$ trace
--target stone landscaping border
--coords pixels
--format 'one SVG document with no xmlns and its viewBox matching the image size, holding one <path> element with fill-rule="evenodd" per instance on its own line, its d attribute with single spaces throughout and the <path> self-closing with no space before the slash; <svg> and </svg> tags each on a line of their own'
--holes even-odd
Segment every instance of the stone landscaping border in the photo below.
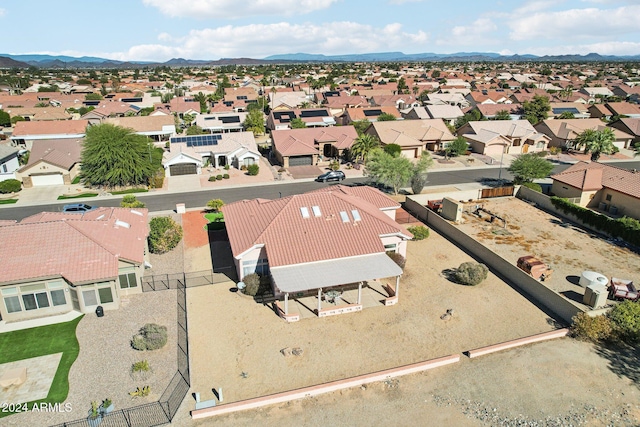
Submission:
<svg viewBox="0 0 640 427">
<path fill-rule="evenodd" d="M 501 343 L 475 349 L 464 352 L 469 358 L 473 358 L 484 355 L 533 343 L 543 341 L 564 337 L 569 334 L 569 329 L 566 328 L 556 330 L 527 337 L 517 339 Z"/>
</svg>

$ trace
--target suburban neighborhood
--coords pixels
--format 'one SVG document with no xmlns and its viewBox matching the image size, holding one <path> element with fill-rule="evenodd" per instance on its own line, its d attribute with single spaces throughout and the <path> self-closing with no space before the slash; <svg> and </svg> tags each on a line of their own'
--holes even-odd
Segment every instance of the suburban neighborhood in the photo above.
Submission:
<svg viewBox="0 0 640 427">
<path fill-rule="evenodd" d="M 262 59 L 222 57 L 219 61 L 175 58 L 167 62 L 103 60 L 86 56 L 0 54 L 0 424 L 8 426 L 283 425 L 640 426 L 640 59 L 630 56 L 484 54 L 478 51 L 451 56 L 416 57 L 290 54 Z"/>
</svg>

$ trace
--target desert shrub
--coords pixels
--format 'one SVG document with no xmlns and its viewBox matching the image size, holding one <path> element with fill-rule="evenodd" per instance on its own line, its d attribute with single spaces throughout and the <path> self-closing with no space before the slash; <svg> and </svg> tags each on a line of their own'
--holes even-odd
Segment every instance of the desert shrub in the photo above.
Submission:
<svg viewBox="0 0 640 427">
<path fill-rule="evenodd" d="M 456 270 L 454 276 L 458 283 L 469 286 L 473 286 L 477 285 L 487 278 L 488 272 L 488 268 L 483 264 L 471 262 L 463 262 Z"/>
<path fill-rule="evenodd" d="M 340 166 L 340 163 L 336 160 L 334 160 L 330 162 L 329 167 L 332 171 L 335 171 L 339 170 Z"/>
<path fill-rule="evenodd" d="M 149 350 L 154 350 L 162 348 L 167 342 L 167 327 L 156 324 L 150 323 L 144 325 L 139 331 L 139 333 L 132 338 L 131 343 L 133 348 L 140 351 Z"/>
<path fill-rule="evenodd" d="M 136 372 L 147 372 L 151 370 L 148 360 L 145 359 L 137 362 L 133 363 L 131 368 L 131 372 L 135 373 Z"/>
<path fill-rule="evenodd" d="M 572 318 L 571 335 L 576 338 L 584 341 L 597 342 L 607 340 L 611 338 L 613 333 L 612 322 L 608 317 L 603 315 L 592 317 L 585 313 L 581 312 Z"/>
<path fill-rule="evenodd" d="M 131 194 L 126 194 L 123 198 L 120 204 L 121 207 L 126 208 L 143 208 L 145 207 L 145 203 L 141 202 L 142 201 L 137 200 L 136 196 Z"/>
<path fill-rule="evenodd" d="M 556 155 L 560 153 L 561 153 L 562 149 L 559 147 L 549 147 L 549 153 L 552 155 Z"/>
<path fill-rule="evenodd" d="M 406 258 L 399 253 L 395 252 L 387 252 L 387 255 L 403 270 L 406 264 Z"/>
<path fill-rule="evenodd" d="M 427 227 L 420 225 L 421 226 L 416 226 L 408 227 L 407 230 L 414 235 L 414 240 L 423 240 L 429 237 L 429 230 Z"/>
<path fill-rule="evenodd" d="M 229 164 L 225 164 L 224 168 L 225 170 L 229 170 L 230 169 L 230 165 Z"/>
<path fill-rule="evenodd" d="M 257 164 L 252 164 L 247 167 L 247 171 L 248 175 L 254 176 L 258 175 L 259 171 L 259 165 Z"/>
<path fill-rule="evenodd" d="M 243 164 L 242 166 L 241 164 L 240 170 L 245 171 L 247 170 L 247 166 Z"/>
<path fill-rule="evenodd" d="M 260 277 L 257 273 L 253 273 L 248 275 L 244 276 L 243 281 L 245 285 L 244 293 L 251 296 L 255 296 L 257 293 L 260 286 Z"/>
<path fill-rule="evenodd" d="M 163 187 L 164 179 L 164 172 L 160 171 L 152 177 L 150 178 L 149 183 L 150 187 L 153 188 L 161 188 Z"/>
<path fill-rule="evenodd" d="M 230 175 L 228 174 L 223 174 L 223 179 L 229 179 L 230 177 Z"/>
<path fill-rule="evenodd" d="M 389 144 L 385 145 L 383 150 L 388 154 L 394 157 L 398 157 L 401 154 L 402 148 L 400 145 L 391 143 L 393 144 Z"/>
<path fill-rule="evenodd" d="M 542 192 L 542 188 L 540 185 L 540 184 L 532 182 L 523 182 L 521 185 L 537 192 Z"/>
<path fill-rule="evenodd" d="M 214 176 L 210 176 L 208 179 L 209 183 L 210 182 L 216 181 L 216 177 Z"/>
<path fill-rule="evenodd" d="M 6 179 L 8 180 L 0 181 L 0 193 L 4 194 L 18 192 L 21 190 L 21 181 L 20 181 L 16 179 Z"/>
<path fill-rule="evenodd" d="M 151 253 L 158 254 L 166 253 L 176 247 L 182 238 L 183 231 L 181 226 L 175 222 L 171 217 L 156 217 L 150 220 L 149 245 L 149 249 Z"/>
<path fill-rule="evenodd" d="M 609 315 L 614 330 L 618 333 L 621 339 L 628 342 L 635 342 L 640 341 L 640 304 L 627 300 L 613 307 Z"/>
<path fill-rule="evenodd" d="M 217 212 L 224 206 L 224 202 L 220 199 L 212 199 L 208 201 L 206 205 L 207 209 L 213 211 L 213 212 Z"/>
</svg>

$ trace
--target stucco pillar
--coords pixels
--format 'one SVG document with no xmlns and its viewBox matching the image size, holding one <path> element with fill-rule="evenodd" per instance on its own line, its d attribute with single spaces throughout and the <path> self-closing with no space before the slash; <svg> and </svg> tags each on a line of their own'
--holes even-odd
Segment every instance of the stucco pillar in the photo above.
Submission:
<svg viewBox="0 0 640 427">
<path fill-rule="evenodd" d="M 358 285 L 357 303 L 357 304 L 361 304 L 362 288 L 362 282 L 359 282 Z"/>
<path fill-rule="evenodd" d="M 395 294 L 395 297 L 398 298 L 399 294 L 399 286 L 400 276 L 396 276 Z"/>
<path fill-rule="evenodd" d="M 285 315 L 288 315 L 288 293 L 285 293 L 284 298 L 284 311 Z"/>
<path fill-rule="evenodd" d="M 319 288 L 318 291 L 318 307 L 317 305 L 318 314 L 321 310 L 321 302 L 322 292 L 322 288 Z"/>
</svg>

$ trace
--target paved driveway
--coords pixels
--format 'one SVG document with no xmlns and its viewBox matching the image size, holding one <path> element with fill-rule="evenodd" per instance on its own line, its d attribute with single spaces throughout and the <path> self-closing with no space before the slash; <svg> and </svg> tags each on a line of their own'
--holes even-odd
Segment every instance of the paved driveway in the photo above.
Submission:
<svg viewBox="0 0 640 427">
<path fill-rule="evenodd" d="M 324 172 L 318 167 L 316 166 L 294 166 L 287 169 L 294 179 L 309 178 L 314 178 L 318 176 Z"/>
</svg>

